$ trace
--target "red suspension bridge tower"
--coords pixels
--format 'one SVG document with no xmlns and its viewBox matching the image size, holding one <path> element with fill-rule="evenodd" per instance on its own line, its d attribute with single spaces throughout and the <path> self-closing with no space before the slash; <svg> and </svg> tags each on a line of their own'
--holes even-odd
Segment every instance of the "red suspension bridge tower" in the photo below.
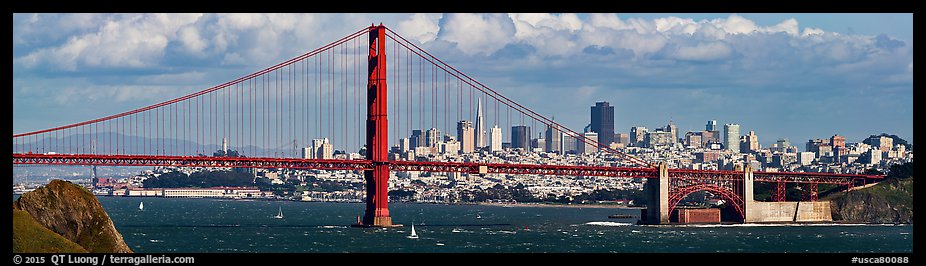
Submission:
<svg viewBox="0 0 926 266">
<path fill-rule="evenodd" d="M 369 226 L 388 227 L 401 225 L 393 225 L 388 207 L 388 182 L 390 174 L 388 152 L 388 122 L 387 118 L 388 106 L 386 59 L 385 35 L 386 29 L 382 24 L 378 26 L 371 26 L 369 37 L 368 75 L 367 96 L 368 111 L 367 118 L 367 135 L 366 139 L 367 147 L 366 158 L 372 162 L 373 170 L 364 170 L 364 176 L 366 183 L 366 210 L 360 226 Z"/>
</svg>

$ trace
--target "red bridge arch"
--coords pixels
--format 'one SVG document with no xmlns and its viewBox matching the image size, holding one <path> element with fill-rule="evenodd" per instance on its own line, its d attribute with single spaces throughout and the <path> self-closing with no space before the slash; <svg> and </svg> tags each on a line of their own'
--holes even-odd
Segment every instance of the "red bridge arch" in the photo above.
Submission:
<svg viewBox="0 0 926 266">
<path fill-rule="evenodd" d="M 686 186 L 674 188 L 670 193 L 669 200 L 669 212 L 670 214 L 674 212 L 679 202 L 687 196 L 695 192 L 702 191 L 708 191 L 717 194 L 722 199 L 729 203 L 743 220 L 745 220 L 745 203 L 741 191 L 735 191 L 738 189 L 727 186 L 707 183 L 703 183 L 701 184 L 694 184 Z"/>
</svg>

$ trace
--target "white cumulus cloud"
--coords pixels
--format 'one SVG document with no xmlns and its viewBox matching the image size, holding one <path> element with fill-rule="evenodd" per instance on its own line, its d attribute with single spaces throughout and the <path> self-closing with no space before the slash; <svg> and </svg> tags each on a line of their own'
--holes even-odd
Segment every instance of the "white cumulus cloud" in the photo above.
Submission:
<svg viewBox="0 0 926 266">
<path fill-rule="evenodd" d="M 440 29 L 438 23 L 441 18 L 441 14 L 428 14 L 418 13 L 413 15 L 409 18 L 398 23 L 395 31 L 404 37 L 413 39 L 421 43 L 428 42 L 435 40 Z"/>
<path fill-rule="evenodd" d="M 694 46 L 690 46 L 680 47 L 676 52 L 676 58 L 683 60 L 702 61 L 706 61 L 722 59 L 729 57 L 732 52 L 731 48 L 726 44 L 722 42 L 710 42 L 706 43 L 699 43 Z"/>
<path fill-rule="evenodd" d="M 695 33 L 699 28 L 699 24 L 692 19 L 688 18 L 680 18 L 672 16 L 665 18 L 658 18 L 653 21 L 656 25 L 656 30 L 660 32 L 670 32 L 676 34 L 686 34 L 690 35 Z"/>
<path fill-rule="evenodd" d="M 762 29 L 766 32 L 773 33 L 782 32 L 786 33 L 791 36 L 798 36 L 799 32 L 799 24 L 797 20 L 793 18 L 790 18 L 778 24 Z"/>
<path fill-rule="evenodd" d="M 70 37 L 64 44 L 56 47 L 41 48 L 26 55 L 18 60 L 28 67 L 34 67 L 40 65 L 46 65 L 50 67 L 73 71 L 82 66 L 102 67 L 142 67 L 158 65 L 170 38 L 174 37 L 177 29 L 198 19 L 199 14 L 130 14 L 117 16 L 112 19 L 104 21 L 99 27 L 98 31 Z"/>
<path fill-rule="evenodd" d="M 438 38 L 456 44 L 461 51 L 467 54 L 482 54 L 486 55 L 491 54 L 500 49 L 512 41 L 515 31 L 515 27 L 511 19 L 506 14 L 447 14 L 441 20 L 441 28 Z"/>
<path fill-rule="evenodd" d="M 724 19 L 715 19 L 710 22 L 721 28 L 726 32 L 730 34 L 748 34 L 753 32 L 757 30 L 758 28 L 754 22 L 750 20 L 736 14 L 731 14 L 728 18 Z"/>
</svg>

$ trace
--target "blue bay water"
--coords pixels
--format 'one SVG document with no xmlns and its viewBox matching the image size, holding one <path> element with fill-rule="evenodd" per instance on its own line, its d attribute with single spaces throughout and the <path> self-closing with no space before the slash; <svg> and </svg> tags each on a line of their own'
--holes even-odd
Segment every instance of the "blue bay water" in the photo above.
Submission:
<svg viewBox="0 0 926 266">
<path fill-rule="evenodd" d="M 112 197 L 98 197 L 128 245 L 136 252 L 181 252 L 204 253 L 229 252 L 261 253 L 316 252 L 334 253 L 349 252 L 542 252 L 643 253 L 660 252 L 683 253 L 687 252 L 708 253 L 718 252 L 821 253 L 912 252 L 912 225 L 804 225 L 800 226 L 764 225 L 647 226 L 635 225 L 633 219 L 608 219 L 611 214 L 640 214 L 637 209 L 559 207 L 542 207 L 389 203 L 393 222 L 406 225 L 399 228 L 353 228 L 349 226 L 363 210 L 364 204 L 311 202 Z M 408 239 L 411 223 L 415 224 L 418 239 Z M 273 219 L 279 209 L 283 210 L 285 219 Z M 144 210 L 137 209 L 140 202 L 144 202 Z"/>
</svg>

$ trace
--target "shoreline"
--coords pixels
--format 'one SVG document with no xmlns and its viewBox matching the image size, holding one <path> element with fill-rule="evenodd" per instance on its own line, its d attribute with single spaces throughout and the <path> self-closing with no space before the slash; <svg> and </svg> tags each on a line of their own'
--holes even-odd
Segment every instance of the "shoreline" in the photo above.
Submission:
<svg viewBox="0 0 926 266">
<path fill-rule="evenodd" d="M 421 204 L 444 205 L 476 205 L 502 207 L 531 207 L 554 208 L 600 208 L 623 209 L 644 209 L 647 207 L 641 207 L 627 206 L 612 204 L 562 204 L 540 203 L 502 203 L 480 202 L 457 202 L 459 203 L 429 202 L 398 201 L 390 203 Z M 304 202 L 344 203 L 363 203 L 363 201 L 306 201 L 289 199 L 267 198 L 235 198 L 213 197 L 174 197 L 152 196 L 126 196 L 104 195 L 93 195 L 99 197 L 126 198 L 170 198 L 219 200 L 242 201 L 281 201 Z"/>
</svg>

